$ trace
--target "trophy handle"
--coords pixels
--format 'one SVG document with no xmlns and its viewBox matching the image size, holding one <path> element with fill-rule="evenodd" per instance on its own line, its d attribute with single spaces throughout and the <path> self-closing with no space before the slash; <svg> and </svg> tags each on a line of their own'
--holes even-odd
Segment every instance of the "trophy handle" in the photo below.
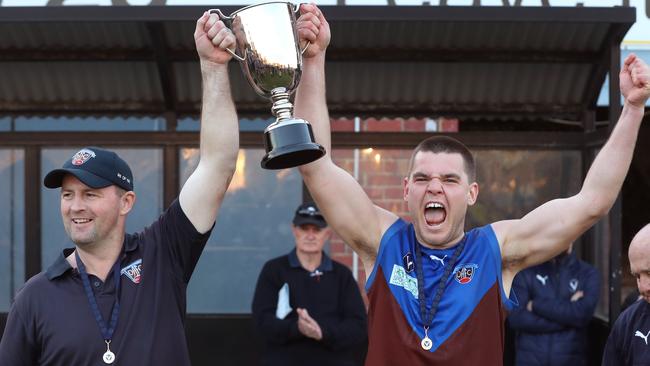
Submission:
<svg viewBox="0 0 650 366">
<path fill-rule="evenodd" d="M 232 18 L 227 16 L 222 13 L 220 9 L 211 9 L 207 11 L 211 14 L 217 14 L 218 16 L 224 23 L 229 29 L 231 28 L 227 26 L 232 23 Z M 242 56 L 237 55 L 236 52 L 231 50 L 232 49 L 227 48 L 226 51 L 230 53 L 234 58 L 242 62 L 246 61 L 246 55 Z"/>
<path fill-rule="evenodd" d="M 301 51 L 301 55 L 305 54 L 304 53 L 311 44 L 310 41 L 307 41 L 307 44 L 305 46 Z"/>
<path fill-rule="evenodd" d="M 300 6 L 303 4 L 308 4 L 306 3 L 302 3 L 298 4 L 291 4 L 294 5 L 294 12 L 297 20 L 300 16 Z M 301 55 L 305 54 L 304 53 L 311 44 L 310 41 L 307 41 L 307 43 L 301 51 Z"/>
</svg>

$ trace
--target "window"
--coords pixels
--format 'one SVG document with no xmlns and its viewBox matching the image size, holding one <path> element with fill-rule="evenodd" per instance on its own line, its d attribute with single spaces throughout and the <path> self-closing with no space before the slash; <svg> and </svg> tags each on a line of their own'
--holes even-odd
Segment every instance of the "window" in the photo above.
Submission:
<svg viewBox="0 0 650 366">
<path fill-rule="evenodd" d="M 13 128 L 17 131 L 71 131 L 75 132 L 88 131 L 161 131 L 166 129 L 166 121 L 161 117 L 137 117 L 133 116 L 125 117 L 72 117 L 60 116 L 32 117 L 20 116 L 13 118 Z M 3 122 L 0 122 L 1 127 Z"/>
<path fill-rule="evenodd" d="M 580 151 L 506 150 L 474 150 L 477 169 L 477 178 L 480 188 L 478 201 L 469 211 L 467 226 L 471 228 L 500 220 L 520 218 L 535 208 L 552 199 L 571 196 L 578 193 L 582 184 L 581 167 L 581 155 Z"/>
<path fill-rule="evenodd" d="M 239 127 L 240 131 L 262 131 L 271 123 L 275 121 L 275 119 L 260 119 L 262 118 L 250 119 L 243 118 L 239 120 Z M 178 119 L 177 131 L 199 131 L 200 127 L 200 123 L 199 119 L 191 117 L 186 117 Z"/>
<path fill-rule="evenodd" d="M 22 150 L 0 149 L 0 198 L 0 204 L 5 214 L 0 215 L 0 312 L 7 312 L 14 295 L 24 281 L 24 234 L 25 230 L 24 221 L 24 155 Z"/>
<path fill-rule="evenodd" d="M 290 227 L 294 210 L 302 201 L 302 181 L 297 169 L 271 170 L 260 169 L 260 162 L 265 152 L 261 149 L 242 149 L 239 153 L 236 171 L 220 210 L 215 227 L 194 273 L 188 288 L 188 313 L 250 313 L 252 298 L 259 273 L 266 260 L 288 253 L 295 245 Z M 185 182 L 198 163 L 198 149 L 187 148 L 180 151 L 181 185 Z"/>
</svg>

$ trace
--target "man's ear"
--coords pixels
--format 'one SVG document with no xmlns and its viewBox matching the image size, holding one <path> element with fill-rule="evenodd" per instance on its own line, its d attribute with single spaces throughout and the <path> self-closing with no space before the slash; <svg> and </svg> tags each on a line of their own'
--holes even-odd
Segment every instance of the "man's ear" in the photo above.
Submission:
<svg viewBox="0 0 650 366">
<path fill-rule="evenodd" d="M 323 229 L 324 230 L 326 230 L 326 241 L 331 240 L 333 235 L 333 230 L 328 226 Z"/>
<path fill-rule="evenodd" d="M 135 192 L 132 191 L 128 191 L 122 195 L 120 199 L 120 213 L 121 215 L 125 215 L 129 213 L 132 209 L 136 201 L 136 196 Z"/>
<path fill-rule="evenodd" d="M 467 195 L 467 202 L 469 206 L 470 206 L 474 205 L 477 199 L 479 192 L 479 188 L 478 183 L 474 182 L 470 184 L 469 189 Z"/>
<path fill-rule="evenodd" d="M 407 177 L 406 176 L 403 180 L 403 199 L 404 201 L 408 201 L 408 197 L 409 189 L 408 182 L 409 178 Z"/>
</svg>

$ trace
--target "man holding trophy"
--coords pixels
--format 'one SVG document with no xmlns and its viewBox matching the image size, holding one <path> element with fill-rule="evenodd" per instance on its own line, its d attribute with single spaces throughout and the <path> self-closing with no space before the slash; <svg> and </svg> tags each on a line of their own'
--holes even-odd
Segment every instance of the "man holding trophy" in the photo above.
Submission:
<svg viewBox="0 0 650 366">
<path fill-rule="evenodd" d="M 304 69 L 295 100 L 295 115 L 311 122 L 318 143 L 325 148 L 326 156 L 299 168 L 305 183 L 328 223 L 361 258 L 368 278 L 366 287 L 369 299 L 369 344 L 366 365 L 479 364 L 498 365 L 503 363 L 505 310 L 516 305 L 516 298 L 509 299 L 512 281 L 516 273 L 525 268 L 545 261 L 567 250 L 570 244 L 607 213 L 615 201 L 629 167 L 650 89 L 650 70 L 644 62 L 632 55 L 625 60 L 620 76 L 620 88 L 625 101 L 621 116 L 610 137 L 592 164 L 580 192 L 572 197 L 549 201 L 520 219 L 502 221 L 464 232 L 466 209 L 475 203 L 478 195 L 474 162 L 471 152 L 460 141 L 447 137 L 431 137 L 419 144 L 412 154 L 408 174 L 403 181 L 404 199 L 407 203 L 412 223 L 408 223 L 391 212 L 373 204 L 356 180 L 332 161 L 329 122 L 325 93 L 325 52 L 330 40 L 329 25 L 316 5 L 303 5 L 297 27 L 300 37 L 311 42 L 304 53 Z"/>
<path fill-rule="evenodd" d="M 64 249 L 59 257 L 47 270 L 31 278 L 18 293 L 12 305 L 0 346 L 0 365 L 15 366 L 47 365 L 51 366 L 130 365 L 191 365 L 184 329 L 187 285 L 210 234 L 235 168 L 238 151 L 238 123 L 230 92 L 227 64 L 232 56 L 224 50 L 234 47 L 235 38 L 217 17 L 206 12 L 197 22 L 194 37 L 200 61 L 203 84 L 203 99 L 200 138 L 200 162 L 181 190 L 179 197 L 153 224 L 138 234 L 125 234 L 126 217 L 135 203 L 134 180 L 128 164 L 113 152 L 93 147 L 81 149 L 59 169 L 54 170 L 45 177 L 44 185 L 49 188 L 61 188 L 61 213 L 64 225 L 73 247 Z"/>
</svg>

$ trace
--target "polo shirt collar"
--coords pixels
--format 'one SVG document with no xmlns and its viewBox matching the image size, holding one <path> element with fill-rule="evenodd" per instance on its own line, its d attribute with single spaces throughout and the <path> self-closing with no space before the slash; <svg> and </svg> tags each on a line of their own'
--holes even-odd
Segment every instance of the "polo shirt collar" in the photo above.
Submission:
<svg viewBox="0 0 650 366">
<path fill-rule="evenodd" d="M 48 280 L 52 280 L 62 275 L 73 267 L 69 263 L 66 258 L 75 251 L 75 247 L 63 249 L 60 254 L 54 262 L 54 263 L 50 265 L 46 271 L 46 276 Z M 125 252 L 131 252 L 137 249 L 138 245 L 136 240 L 125 235 L 123 246 Z"/>
<path fill-rule="evenodd" d="M 69 270 L 73 268 L 66 259 L 74 250 L 76 248 L 65 248 L 60 254 L 52 265 L 50 265 L 46 271 L 46 276 L 48 280 L 52 280 L 62 275 Z"/>
<path fill-rule="evenodd" d="M 322 272 L 331 271 L 333 268 L 332 261 L 323 250 L 322 255 L 321 263 L 317 269 Z M 290 267 L 295 268 L 302 268 L 297 255 L 295 247 L 288 255 Z"/>
</svg>

